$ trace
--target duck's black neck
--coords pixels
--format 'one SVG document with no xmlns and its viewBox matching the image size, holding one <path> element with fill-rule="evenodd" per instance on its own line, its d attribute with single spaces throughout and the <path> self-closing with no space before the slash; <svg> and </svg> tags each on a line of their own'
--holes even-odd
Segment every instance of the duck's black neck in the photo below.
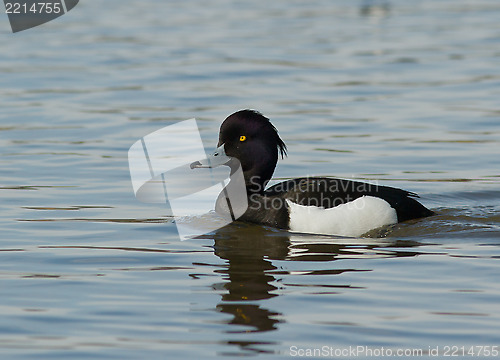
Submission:
<svg viewBox="0 0 500 360">
<path fill-rule="evenodd" d="M 263 195 L 264 191 L 265 188 L 269 180 L 269 179 L 264 178 L 259 176 L 253 176 L 249 179 L 248 180 L 245 176 L 245 181 L 247 193 L 248 196 L 252 196 L 250 195 L 255 194 Z"/>
<path fill-rule="evenodd" d="M 262 169 L 255 168 L 247 169 L 243 168 L 243 172 L 247 194 L 249 196 L 256 194 L 263 195 L 266 187 L 268 183 L 271 178 L 274 171 L 274 167 L 266 169 Z M 233 174 L 233 168 L 231 171 L 231 177 Z"/>
<path fill-rule="evenodd" d="M 266 186 L 270 179 L 270 177 L 255 174 L 251 171 L 246 171 L 243 168 L 243 173 L 244 179 L 247 195 L 249 197 L 254 194 L 264 195 L 263 194 Z M 237 168 L 231 167 L 231 171 L 230 176 L 231 179 L 235 178 L 235 173 L 236 175 Z M 232 180 L 228 183 L 228 187 L 236 185 Z"/>
</svg>

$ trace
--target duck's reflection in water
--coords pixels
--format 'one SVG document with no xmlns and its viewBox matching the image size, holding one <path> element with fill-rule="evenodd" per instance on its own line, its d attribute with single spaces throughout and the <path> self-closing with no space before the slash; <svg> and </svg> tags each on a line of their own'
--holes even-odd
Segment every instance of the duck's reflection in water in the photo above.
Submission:
<svg viewBox="0 0 500 360">
<path fill-rule="evenodd" d="M 269 310 L 261 306 L 262 302 L 257 305 L 254 301 L 268 299 L 278 295 L 273 292 L 278 289 L 273 283 L 276 279 L 272 274 L 277 268 L 272 264 L 271 259 L 285 259 L 288 253 L 289 241 L 288 236 L 276 235 L 260 226 L 239 225 L 222 228 L 214 234 L 215 243 L 214 248 L 215 255 L 227 261 L 227 267 L 216 271 L 225 275 L 223 284 L 214 284 L 214 287 L 219 288 L 223 287 L 227 292 L 222 295 L 222 302 L 216 307 L 219 311 L 233 315 L 233 319 L 228 323 L 239 325 L 246 325 L 251 327 L 250 331 L 266 331 L 276 329 L 276 325 L 279 321 L 279 312 Z M 247 332 L 250 328 L 242 328 L 241 331 Z"/>
<path fill-rule="evenodd" d="M 223 291 L 222 298 L 217 307 L 218 311 L 232 315 L 227 324 L 240 325 L 229 332 L 259 332 L 275 330 L 280 322 L 284 321 L 281 312 L 265 306 L 271 302 L 261 301 L 281 295 L 278 286 L 300 286 L 300 284 L 288 284 L 282 281 L 288 275 L 333 275 L 347 272 L 370 271 L 372 269 L 340 269 L 337 262 L 334 267 L 332 261 L 339 259 L 415 256 L 417 252 L 409 251 L 408 247 L 418 247 L 419 243 L 400 242 L 381 238 L 336 238 L 328 236 L 306 235 L 293 234 L 260 226 L 235 222 L 205 237 L 213 237 L 215 255 L 227 261 L 226 265 L 216 270 L 216 273 L 222 274 L 223 281 L 213 284 L 214 290 Z M 305 266 L 291 266 L 295 270 L 289 270 L 281 261 L 312 262 L 323 262 L 315 269 Z M 316 285 L 323 286 L 333 293 L 340 291 L 339 288 L 352 288 L 351 284 L 330 285 L 332 284 Z M 404 251 L 393 250 L 404 245 Z M 244 343 L 245 349 L 250 344 Z M 390 250 L 384 249 L 390 246 Z"/>
</svg>

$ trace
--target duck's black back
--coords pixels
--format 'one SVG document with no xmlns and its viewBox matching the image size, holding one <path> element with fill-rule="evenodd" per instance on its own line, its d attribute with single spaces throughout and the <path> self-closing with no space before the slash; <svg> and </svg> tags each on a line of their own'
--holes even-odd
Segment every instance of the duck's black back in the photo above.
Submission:
<svg viewBox="0 0 500 360">
<path fill-rule="evenodd" d="M 350 202 L 362 196 L 371 196 L 380 198 L 388 202 L 396 211 L 399 222 L 433 215 L 434 213 L 415 200 L 419 195 L 407 191 L 391 187 L 335 178 L 297 178 L 276 184 L 265 191 L 263 196 L 257 196 L 249 199 L 249 208 L 241 220 L 260 223 L 281 228 L 288 228 L 288 211 L 285 199 L 301 205 L 322 207 L 327 209 Z"/>
</svg>

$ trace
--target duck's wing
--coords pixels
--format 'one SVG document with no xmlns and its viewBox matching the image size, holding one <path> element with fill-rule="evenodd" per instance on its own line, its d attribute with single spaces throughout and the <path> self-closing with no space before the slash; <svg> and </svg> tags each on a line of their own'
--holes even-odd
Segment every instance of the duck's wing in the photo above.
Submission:
<svg viewBox="0 0 500 360">
<path fill-rule="evenodd" d="M 426 208 L 414 199 L 417 194 L 400 189 L 385 186 L 342 179 L 333 178 L 329 178 L 307 177 L 309 178 L 299 178 L 286 181 L 276 184 L 265 191 L 265 196 L 270 198 L 275 197 L 286 199 L 301 205 L 322 207 L 328 209 L 339 205 L 348 203 L 362 196 L 371 196 L 380 198 L 389 203 L 391 207 L 395 209 L 398 217 L 398 221 L 403 221 L 411 219 L 429 216 L 435 213 Z"/>
</svg>

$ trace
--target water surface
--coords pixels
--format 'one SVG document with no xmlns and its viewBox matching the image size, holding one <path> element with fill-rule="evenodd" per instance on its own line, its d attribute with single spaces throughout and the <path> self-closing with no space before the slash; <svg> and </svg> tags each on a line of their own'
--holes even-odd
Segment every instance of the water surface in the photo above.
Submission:
<svg viewBox="0 0 500 360">
<path fill-rule="evenodd" d="M 107 0 L 105 9 L 100 2 L 83 1 L 65 16 L 38 28 L 11 35 L 5 15 L 1 36 L 4 44 L 0 64 L 0 230 L 0 275 L 2 294 L 0 302 L 0 356 L 7 359 L 65 359 L 210 358 L 246 356 L 286 359 L 308 348 L 366 346 L 372 349 L 422 349 L 425 358 L 437 346 L 443 356 L 446 346 L 465 346 L 479 352 L 479 346 L 500 346 L 500 288 L 498 280 L 500 251 L 500 106 L 500 50 L 500 4 L 496 1 L 317 1 L 309 3 L 275 1 L 271 4 L 240 1 L 186 2 L 125 1 Z M 289 156 L 278 163 L 275 180 L 308 175 L 344 177 L 399 187 L 421 194 L 421 201 L 439 214 L 435 217 L 400 224 L 357 239 L 295 234 L 238 222 L 194 240 L 180 242 L 166 207 L 139 203 L 133 195 L 127 161 L 127 149 L 143 135 L 182 120 L 197 117 L 206 149 L 215 147 L 219 125 L 226 116 L 241 108 L 256 108 L 272 119 L 289 149 Z"/>
</svg>

